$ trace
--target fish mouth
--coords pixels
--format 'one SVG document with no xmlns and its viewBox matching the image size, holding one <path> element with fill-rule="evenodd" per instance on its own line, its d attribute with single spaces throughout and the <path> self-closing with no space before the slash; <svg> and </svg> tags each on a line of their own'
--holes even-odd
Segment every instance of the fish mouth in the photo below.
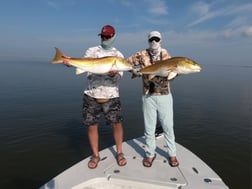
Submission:
<svg viewBox="0 0 252 189">
<path fill-rule="evenodd" d="M 195 68 L 194 69 L 195 72 L 200 72 L 202 69 L 202 67 L 197 67 Z"/>
</svg>

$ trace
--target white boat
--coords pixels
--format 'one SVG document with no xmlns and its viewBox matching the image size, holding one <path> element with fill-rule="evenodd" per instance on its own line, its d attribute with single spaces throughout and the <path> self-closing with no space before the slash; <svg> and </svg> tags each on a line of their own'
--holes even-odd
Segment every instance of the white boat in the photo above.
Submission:
<svg viewBox="0 0 252 189">
<path fill-rule="evenodd" d="M 123 148 L 125 156 L 127 160 L 127 165 L 122 167 L 117 165 L 115 157 L 116 153 L 115 146 L 110 147 L 100 151 L 100 156 L 101 160 L 95 169 L 89 169 L 87 166 L 90 157 L 86 158 L 63 172 L 39 188 L 42 189 L 228 189 L 228 187 L 218 175 L 205 163 L 201 159 L 184 147 L 177 143 L 176 142 L 177 150 L 177 157 L 180 163 L 178 167 L 171 167 L 168 162 L 167 157 L 167 147 L 162 133 L 156 139 L 157 148 L 156 151 L 156 158 L 151 167 L 149 168 L 143 166 L 142 162 L 145 155 L 145 142 L 144 137 L 141 137 L 130 140 L 123 143 Z"/>
</svg>

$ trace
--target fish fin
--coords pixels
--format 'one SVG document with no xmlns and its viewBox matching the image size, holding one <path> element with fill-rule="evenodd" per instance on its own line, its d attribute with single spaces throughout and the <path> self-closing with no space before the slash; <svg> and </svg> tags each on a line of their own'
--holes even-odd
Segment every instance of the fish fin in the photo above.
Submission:
<svg viewBox="0 0 252 189">
<path fill-rule="evenodd" d="M 148 75 L 148 80 L 150 80 L 154 78 L 156 76 L 154 75 L 150 75 L 152 74 Z"/>
<path fill-rule="evenodd" d="M 171 80 L 175 78 L 178 74 L 177 72 L 169 72 L 168 76 L 168 80 Z"/>
<path fill-rule="evenodd" d="M 64 54 L 57 48 L 55 47 L 56 52 L 55 55 L 54 59 L 50 62 L 53 64 L 60 63 L 62 63 Z"/>
<path fill-rule="evenodd" d="M 79 68 L 76 68 L 76 73 L 75 71 L 76 75 L 79 75 L 85 72 L 85 71 Z"/>
<path fill-rule="evenodd" d="M 117 64 L 116 59 L 115 59 L 112 64 L 111 67 L 110 71 L 116 70 L 117 68 Z"/>
</svg>

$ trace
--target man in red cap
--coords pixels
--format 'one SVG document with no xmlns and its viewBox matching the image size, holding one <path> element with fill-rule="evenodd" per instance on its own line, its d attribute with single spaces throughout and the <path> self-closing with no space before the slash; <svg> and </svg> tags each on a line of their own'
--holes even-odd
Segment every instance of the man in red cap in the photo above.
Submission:
<svg viewBox="0 0 252 189">
<path fill-rule="evenodd" d="M 87 80 L 88 84 L 86 89 L 84 90 L 83 105 L 83 121 L 86 126 L 87 124 L 89 141 L 93 154 L 88 164 L 88 168 L 92 169 L 96 168 L 100 160 L 99 151 L 99 141 L 98 124 L 100 120 L 101 114 L 104 114 L 107 124 L 113 125 L 113 134 L 115 142 L 117 152 L 116 159 L 119 166 L 124 166 L 127 162 L 124 156 L 122 148 L 123 136 L 123 130 L 122 121 L 123 121 L 121 105 L 119 94 L 119 82 L 124 72 L 111 71 L 106 75 L 87 73 Z M 103 26 L 99 35 L 101 39 L 101 44 L 97 46 L 89 48 L 86 51 L 84 57 L 97 58 L 108 56 L 116 56 L 124 58 L 123 54 L 112 45 L 115 39 L 115 30 L 113 26 L 109 25 Z M 63 63 L 69 67 L 69 62 L 67 58 L 66 58 Z"/>
<path fill-rule="evenodd" d="M 99 35 L 107 36 L 112 37 L 114 36 L 115 32 L 115 30 L 113 26 L 109 25 L 104 25 L 106 26 L 103 26 L 100 34 Z"/>
</svg>

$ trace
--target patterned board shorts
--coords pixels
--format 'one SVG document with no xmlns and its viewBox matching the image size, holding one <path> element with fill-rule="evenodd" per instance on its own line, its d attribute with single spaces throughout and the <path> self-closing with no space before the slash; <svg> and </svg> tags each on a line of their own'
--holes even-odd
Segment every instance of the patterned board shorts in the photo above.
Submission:
<svg viewBox="0 0 252 189">
<path fill-rule="evenodd" d="M 103 113 L 106 120 L 106 124 L 110 124 L 121 123 L 123 120 L 122 112 L 121 107 L 120 98 L 113 98 L 108 101 L 109 102 L 102 103 L 98 103 L 95 98 L 93 98 L 85 94 L 84 93 L 83 102 L 83 120 L 84 124 L 88 126 L 98 124 L 102 114 Z"/>
</svg>

